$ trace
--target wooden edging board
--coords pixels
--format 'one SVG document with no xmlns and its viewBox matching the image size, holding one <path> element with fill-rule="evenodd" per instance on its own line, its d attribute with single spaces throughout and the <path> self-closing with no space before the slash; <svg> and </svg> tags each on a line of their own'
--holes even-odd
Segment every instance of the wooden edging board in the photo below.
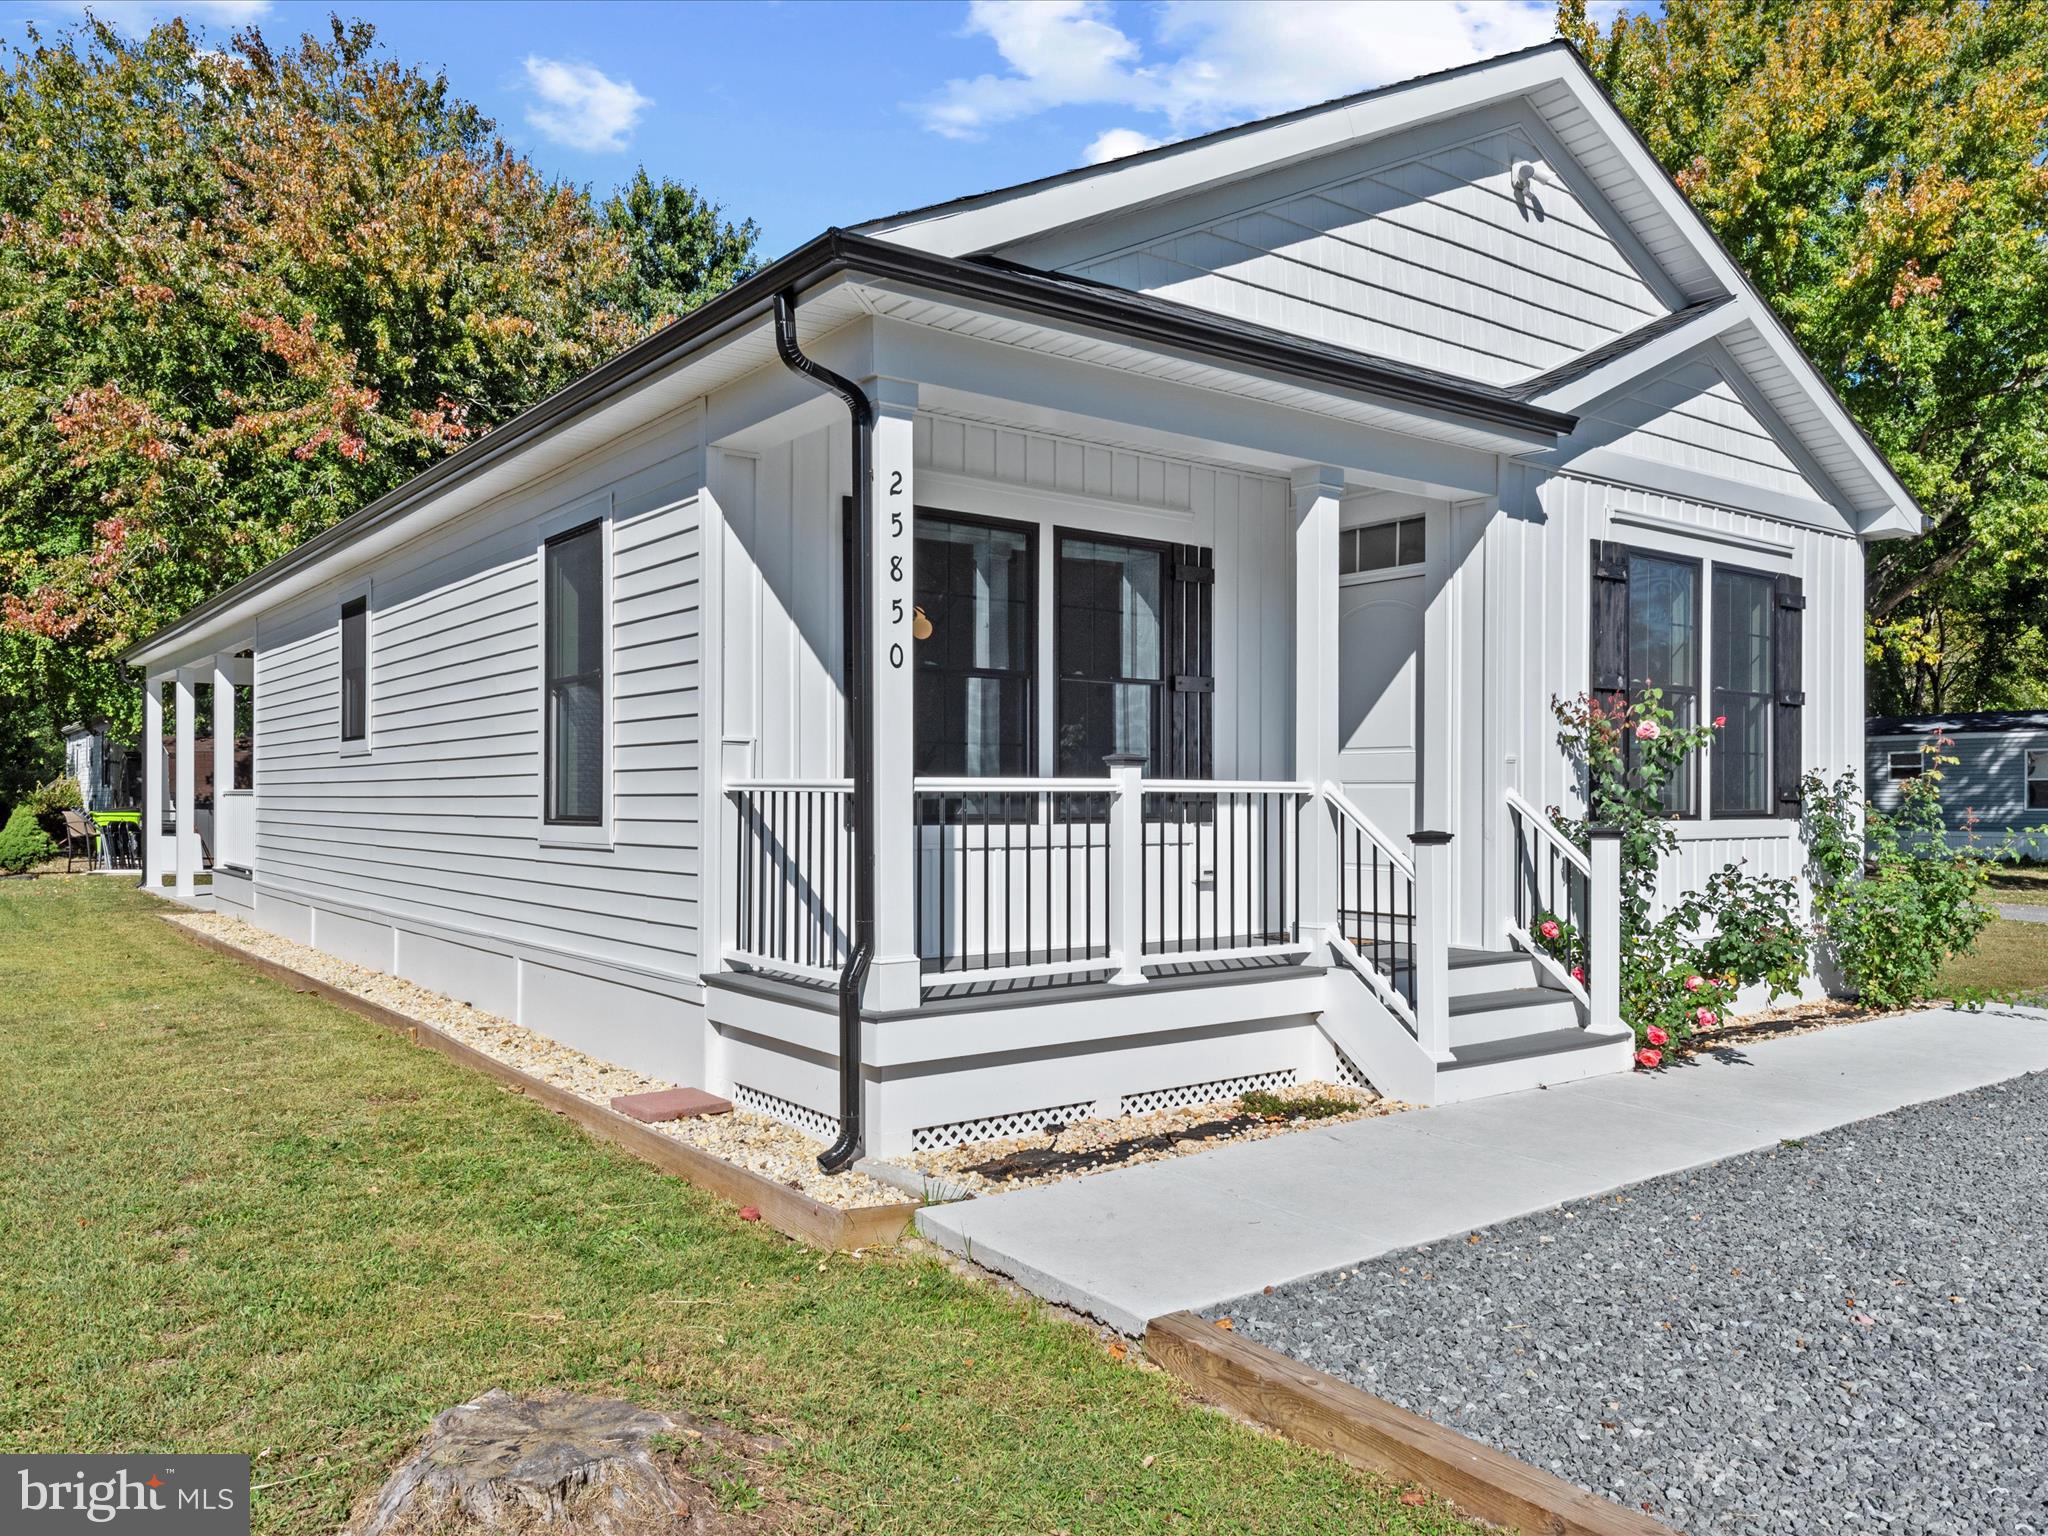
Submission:
<svg viewBox="0 0 2048 1536">
<path fill-rule="evenodd" d="M 1412 1483 L 1451 1502 L 1468 1514 L 1536 1536 L 1672 1536 L 1672 1529 L 1643 1514 L 1587 1492 L 1517 1458 L 1387 1402 L 1347 1382 L 1308 1367 L 1184 1310 L 1151 1320 L 1144 1340 L 1148 1356 L 1202 1396 L 1286 1437 L 1326 1451 L 1358 1467 Z"/>
<path fill-rule="evenodd" d="M 903 1237 L 917 1206 L 907 1203 L 849 1209 L 830 1206 L 755 1172 L 734 1165 L 492 1057 L 419 1020 L 163 915 L 164 920 L 199 946 L 224 954 L 298 991 L 309 992 L 405 1036 L 409 1040 L 476 1069 L 570 1119 L 593 1137 L 616 1145 L 660 1169 L 739 1205 L 755 1207 L 766 1224 L 811 1246 L 831 1251 L 892 1245 Z"/>
</svg>

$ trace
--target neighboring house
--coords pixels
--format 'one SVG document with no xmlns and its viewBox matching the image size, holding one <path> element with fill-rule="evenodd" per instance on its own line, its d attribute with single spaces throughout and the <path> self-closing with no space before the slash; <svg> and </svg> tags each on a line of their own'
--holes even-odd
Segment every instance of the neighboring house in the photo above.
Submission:
<svg viewBox="0 0 2048 1536">
<path fill-rule="evenodd" d="M 1690 717 L 1729 720 L 1682 802 L 1673 890 L 1739 857 L 1756 873 L 1798 876 L 1797 782 L 1862 761 L 1862 546 L 1922 528 L 1910 497 L 1569 49 L 1555 44 L 1046 179 L 825 234 L 135 647 L 155 733 L 169 682 L 183 742 L 199 681 L 254 682 L 256 746 L 252 813 L 219 833 L 213 899 L 280 933 L 407 976 L 580 1047 L 881 1153 L 1334 1074 L 1414 1100 L 1447 1100 L 1627 1067 L 1614 981 L 1615 845 L 1598 840 L 1590 865 L 1554 835 L 1541 808 L 1572 799 L 1550 699 L 1653 682 Z M 1591 930 L 1593 992 L 1526 951 L 1546 911 Z M 169 851 L 188 895 L 198 856 L 185 824 Z"/>
<path fill-rule="evenodd" d="M 65 752 L 65 773 L 79 784 L 85 807 L 90 812 L 139 810 L 142 787 L 142 764 L 133 747 L 113 739 L 108 733 L 106 720 L 94 719 L 65 725 L 61 731 Z"/>
<path fill-rule="evenodd" d="M 1943 817 L 1951 846 L 1961 848 L 1974 840 L 1979 848 L 2003 842 L 2008 830 L 2017 834 L 2026 857 L 2048 858 L 2048 711 L 1993 711 L 1871 718 L 1867 722 L 1867 782 L 1872 803 L 1881 810 L 1895 811 L 1902 801 L 1901 784 L 1930 769 L 1935 754 L 1956 760 L 1940 767 Z"/>
</svg>

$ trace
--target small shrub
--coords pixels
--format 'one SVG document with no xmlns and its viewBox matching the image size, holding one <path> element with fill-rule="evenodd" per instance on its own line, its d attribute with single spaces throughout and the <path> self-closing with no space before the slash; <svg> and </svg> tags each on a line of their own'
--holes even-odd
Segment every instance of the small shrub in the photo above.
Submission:
<svg viewBox="0 0 2048 1536">
<path fill-rule="evenodd" d="M 1271 1119 L 1319 1119 L 1336 1117 L 1355 1111 L 1359 1106 L 1351 1101 L 1331 1095 L 1314 1095 L 1289 1098 L 1267 1090 L 1252 1090 L 1240 1096 L 1237 1106 L 1241 1112 Z"/>
<path fill-rule="evenodd" d="M 1958 760 L 1944 754 L 1945 737 L 1922 749 L 1929 758 L 1922 775 L 1902 781 L 1902 805 L 1892 814 L 1863 804 L 1855 771 L 1846 771 L 1830 783 L 1816 773 L 1803 780 L 1803 805 L 1816 928 L 1843 983 L 1863 1002 L 1878 1007 L 1898 1007 L 1928 1000 L 1947 961 L 1970 950 L 1992 914 L 1980 900 L 1994 861 L 2018 856 L 2012 835 L 2001 845 L 1955 851 L 1948 844 L 1941 807 L 1942 769 Z"/>
<path fill-rule="evenodd" d="M 56 845 L 40 825 L 30 805 L 25 802 L 14 808 L 4 827 L 0 829 L 0 871 L 10 874 L 20 874 L 50 858 L 56 852 Z"/>
<path fill-rule="evenodd" d="M 32 813 L 40 818 L 60 813 L 65 810 L 80 810 L 84 808 L 84 797 L 77 778 L 67 775 L 61 775 L 33 788 L 26 802 Z"/>
</svg>

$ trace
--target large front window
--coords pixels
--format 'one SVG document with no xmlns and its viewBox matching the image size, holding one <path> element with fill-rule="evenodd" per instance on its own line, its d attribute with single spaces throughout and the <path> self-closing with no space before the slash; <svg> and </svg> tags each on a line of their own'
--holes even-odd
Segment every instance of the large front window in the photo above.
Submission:
<svg viewBox="0 0 2048 1536">
<path fill-rule="evenodd" d="M 1034 543 L 1029 529 L 922 514 L 917 521 L 916 602 L 931 630 L 916 646 L 916 772 L 933 776 L 1029 776 L 1032 772 Z"/>
<path fill-rule="evenodd" d="M 1104 772 L 1104 759 L 1113 753 L 1145 756 L 1147 774 L 1162 773 L 1161 731 L 1164 684 L 1164 603 L 1169 572 L 1162 548 L 1062 534 L 1058 547 L 1056 629 L 1059 673 L 1057 775 L 1088 778 Z"/>
</svg>

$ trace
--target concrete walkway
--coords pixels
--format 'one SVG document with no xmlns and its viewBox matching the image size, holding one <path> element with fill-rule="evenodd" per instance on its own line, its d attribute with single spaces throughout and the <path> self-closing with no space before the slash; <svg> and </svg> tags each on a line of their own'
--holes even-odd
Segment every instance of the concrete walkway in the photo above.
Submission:
<svg viewBox="0 0 2048 1536">
<path fill-rule="evenodd" d="M 1994 907 L 1999 916 L 2008 920 L 2048 924 L 2048 904 L 1994 903 Z"/>
<path fill-rule="evenodd" d="M 2048 1068 L 2048 1011 L 2008 1009 L 1970 1013 L 1945 1010 L 1851 1025 L 1741 1048 L 1730 1059 L 1648 1075 L 1616 1076 L 1299 1133 L 921 1211 L 917 1223 L 926 1236 L 1038 1294 L 1135 1335 L 1161 1313 L 1208 1306 L 1295 1279 L 1964 1090 Z"/>
</svg>

